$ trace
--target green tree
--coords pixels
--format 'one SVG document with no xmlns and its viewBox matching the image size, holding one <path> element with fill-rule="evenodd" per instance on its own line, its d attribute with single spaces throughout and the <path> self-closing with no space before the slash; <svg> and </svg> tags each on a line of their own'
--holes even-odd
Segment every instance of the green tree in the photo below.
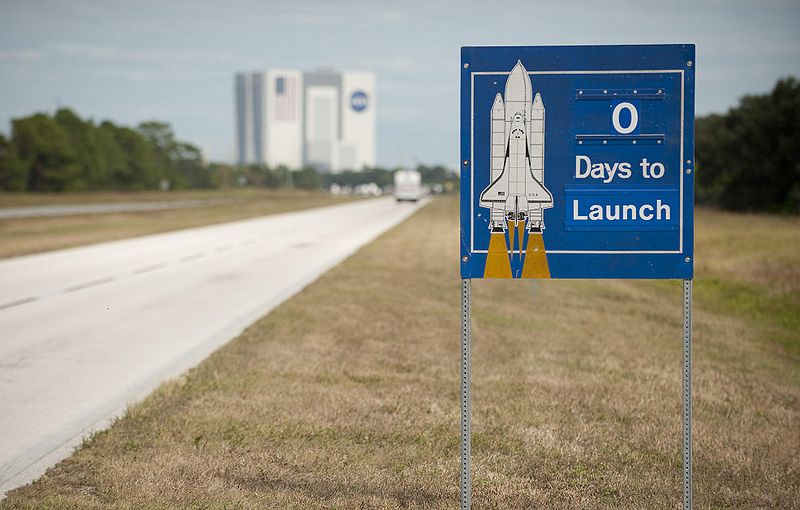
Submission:
<svg viewBox="0 0 800 510">
<path fill-rule="evenodd" d="M 292 178 L 294 187 L 298 189 L 315 190 L 322 188 L 322 176 L 313 168 L 307 167 L 294 172 Z"/>
<path fill-rule="evenodd" d="M 238 179 L 239 171 L 232 165 L 221 163 L 209 163 L 208 170 L 212 183 L 212 187 L 217 188 L 229 188 L 238 186 Z"/>
<path fill-rule="evenodd" d="M 158 187 L 160 179 L 154 146 L 136 130 L 123 127 L 113 127 L 113 133 L 114 139 L 121 152 L 121 164 L 111 176 L 116 189 L 133 190 L 154 189 Z"/>
<path fill-rule="evenodd" d="M 195 188 L 209 188 L 213 187 L 210 170 L 204 163 L 201 150 L 197 147 L 187 143 L 179 142 L 175 144 L 173 156 L 175 158 L 174 163 L 183 181 L 188 187 Z"/>
<path fill-rule="evenodd" d="M 157 164 L 161 170 L 161 177 L 170 180 L 173 188 L 208 188 L 214 186 L 208 166 L 204 162 L 201 150 L 193 145 L 177 140 L 169 124 L 157 121 L 148 121 L 140 124 L 138 130 L 153 145 Z"/>
<path fill-rule="evenodd" d="M 699 118 L 696 123 L 697 201 L 739 211 L 800 212 L 800 158 L 797 154 L 797 148 L 800 144 L 800 82 L 794 78 L 787 78 L 779 81 L 770 94 L 745 96 L 737 107 L 730 109 L 725 115 L 715 114 Z"/>
<path fill-rule="evenodd" d="M 421 174 L 423 182 L 427 184 L 443 184 L 448 180 L 452 173 L 452 171 L 443 166 L 439 165 L 430 167 L 423 165 L 418 165 L 417 169 Z"/>
<path fill-rule="evenodd" d="M 132 178 L 133 170 L 131 166 L 130 158 L 118 141 L 125 136 L 119 133 L 120 128 L 109 121 L 103 121 L 98 128 L 98 153 L 99 159 L 103 167 L 104 178 L 102 189 L 108 189 L 125 190 L 129 188 Z"/>
<path fill-rule="evenodd" d="M 27 191 L 63 191 L 84 189 L 80 166 L 77 161 L 75 151 L 66 132 L 51 118 L 43 114 L 37 114 L 30 117 L 12 120 L 12 141 L 15 151 L 17 168 L 15 173 L 25 174 Z"/>
<path fill-rule="evenodd" d="M 159 170 L 159 174 L 161 178 L 169 180 L 173 188 L 182 188 L 187 186 L 183 176 L 179 172 L 175 163 L 176 158 L 177 144 L 174 134 L 169 124 L 162 122 L 153 120 L 140 123 L 137 130 L 152 144 L 155 156 L 155 160 Z"/>
<path fill-rule="evenodd" d="M 85 160 L 87 153 L 86 140 L 88 132 L 91 126 L 76 115 L 69 109 L 64 108 L 58 110 L 53 117 L 53 121 L 60 127 L 67 138 L 77 169 L 75 174 L 71 176 L 70 182 L 65 186 L 72 190 L 86 190 L 89 186 L 87 171 L 88 166 Z"/>
<path fill-rule="evenodd" d="M 25 191 L 27 183 L 27 176 L 26 169 L 21 163 L 16 155 L 16 149 L 14 144 L 0 133 L 0 189 L 10 191 Z"/>
</svg>

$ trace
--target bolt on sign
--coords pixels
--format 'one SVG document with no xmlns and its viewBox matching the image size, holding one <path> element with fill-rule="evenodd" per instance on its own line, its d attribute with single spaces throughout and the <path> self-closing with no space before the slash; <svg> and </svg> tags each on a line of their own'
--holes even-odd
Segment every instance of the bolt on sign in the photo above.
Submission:
<svg viewBox="0 0 800 510">
<path fill-rule="evenodd" d="M 694 86 L 694 45 L 502 47 L 462 47 L 461 90 L 461 278 L 619 278 L 692 279 L 693 272 Z"/>
</svg>

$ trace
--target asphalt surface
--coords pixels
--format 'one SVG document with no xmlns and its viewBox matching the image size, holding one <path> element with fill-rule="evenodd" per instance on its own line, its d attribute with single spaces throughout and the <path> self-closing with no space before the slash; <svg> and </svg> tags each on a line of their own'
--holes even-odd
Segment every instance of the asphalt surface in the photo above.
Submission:
<svg viewBox="0 0 800 510">
<path fill-rule="evenodd" d="M 42 217 L 77 215 L 148 211 L 197 207 L 215 205 L 226 200 L 177 200 L 175 201 L 138 202 L 124 202 L 104 204 L 83 204 L 40 206 L 10 207 L 0 208 L 0 219 L 8 219 Z"/>
<path fill-rule="evenodd" d="M 32 481 L 74 449 L 91 432 L 108 426 L 129 404 L 143 398 L 161 382 L 192 367 L 257 319 L 364 245 L 413 213 L 420 205 L 397 204 L 389 197 L 137 238 L 0 261 L 0 498 L 8 490 Z"/>
</svg>

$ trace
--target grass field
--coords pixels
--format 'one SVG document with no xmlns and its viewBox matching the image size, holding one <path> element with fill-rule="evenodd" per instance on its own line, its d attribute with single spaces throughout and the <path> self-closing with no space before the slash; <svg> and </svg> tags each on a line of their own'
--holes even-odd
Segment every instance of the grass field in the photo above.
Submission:
<svg viewBox="0 0 800 510">
<path fill-rule="evenodd" d="M 66 508 L 192 508 L 215 509 L 244 508 L 458 508 L 459 290 L 456 201 L 443 197 L 308 287 L 180 379 L 168 383 L 30 486 L 11 492 L 1 509 Z M 680 508 L 681 282 L 600 281 L 473 282 L 474 509 L 491 508 Z M 800 508 L 800 371 L 797 273 L 799 220 L 700 211 L 698 222 L 694 366 L 695 506 L 702 509 Z"/>
<path fill-rule="evenodd" d="M 334 197 L 326 193 L 301 191 L 244 189 L 223 191 L 186 191 L 166 193 L 151 192 L 133 193 L 57 194 L 0 194 L 0 207 L 42 206 L 93 203 L 148 202 L 200 200 L 208 203 L 196 207 L 151 211 L 9 219 L 0 219 L 0 258 L 16 256 L 179 229 L 237 220 L 257 216 L 340 203 L 349 198 Z"/>
</svg>

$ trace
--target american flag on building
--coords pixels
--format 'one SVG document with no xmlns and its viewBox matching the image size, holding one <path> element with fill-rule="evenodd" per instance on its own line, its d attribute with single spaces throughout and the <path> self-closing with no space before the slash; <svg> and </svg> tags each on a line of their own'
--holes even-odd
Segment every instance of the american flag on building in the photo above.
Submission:
<svg viewBox="0 0 800 510">
<path fill-rule="evenodd" d="M 275 93 L 273 97 L 272 114 L 273 119 L 277 121 L 292 122 L 296 122 L 298 113 L 297 111 L 298 107 L 297 103 L 298 93 L 297 78 L 293 76 L 281 76 L 276 78 L 275 83 Z"/>
</svg>

